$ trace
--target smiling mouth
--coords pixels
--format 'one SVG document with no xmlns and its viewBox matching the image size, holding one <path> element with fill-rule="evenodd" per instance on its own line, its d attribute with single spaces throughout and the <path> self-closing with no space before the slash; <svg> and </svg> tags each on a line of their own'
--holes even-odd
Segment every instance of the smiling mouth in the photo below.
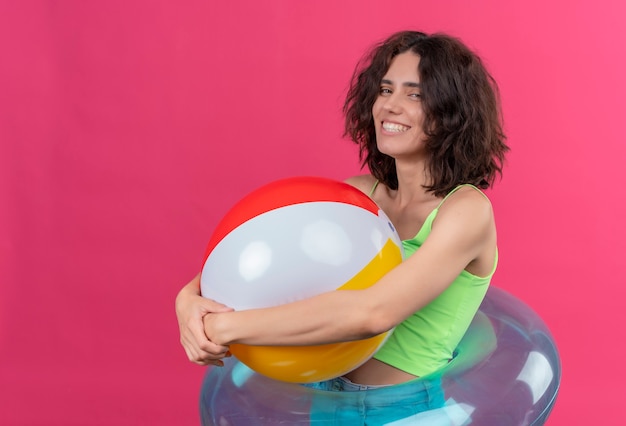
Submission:
<svg viewBox="0 0 626 426">
<path fill-rule="evenodd" d="M 401 133 L 406 131 L 411 128 L 397 123 L 383 122 L 382 123 L 382 129 L 388 132 L 395 133 Z"/>
</svg>

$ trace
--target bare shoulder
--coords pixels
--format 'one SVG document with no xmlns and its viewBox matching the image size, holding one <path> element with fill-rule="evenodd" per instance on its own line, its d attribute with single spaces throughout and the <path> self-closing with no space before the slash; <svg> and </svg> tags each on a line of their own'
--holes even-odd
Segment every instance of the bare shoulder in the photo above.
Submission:
<svg viewBox="0 0 626 426">
<path fill-rule="evenodd" d="M 475 228 L 487 227 L 493 224 L 494 218 L 493 209 L 490 201 L 485 194 L 473 187 L 467 186 L 461 188 L 451 195 L 445 201 L 440 208 L 437 218 L 447 222 L 451 220 L 463 226 L 470 224 Z"/>
<path fill-rule="evenodd" d="M 345 180 L 345 182 L 355 187 L 368 195 L 376 182 L 376 179 L 372 175 L 368 174 L 360 175 L 353 176 Z"/>
<path fill-rule="evenodd" d="M 497 234 L 495 220 L 491 202 L 483 193 L 474 188 L 467 186 L 461 188 L 449 196 L 441 206 L 432 227 L 431 237 L 435 247 L 439 246 L 454 259 L 458 259 L 464 264 L 463 268 L 476 276 L 487 276 L 493 269 L 497 251 Z"/>
</svg>

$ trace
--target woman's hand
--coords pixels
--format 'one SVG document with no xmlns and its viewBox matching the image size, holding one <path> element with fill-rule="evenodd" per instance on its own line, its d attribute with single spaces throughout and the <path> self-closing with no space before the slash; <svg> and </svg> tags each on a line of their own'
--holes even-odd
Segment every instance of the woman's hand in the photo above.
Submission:
<svg viewBox="0 0 626 426">
<path fill-rule="evenodd" d="M 179 325 L 181 343 L 190 361 L 200 365 L 210 365 L 223 366 L 222 358 L 230 356 L 229 347 L 215 344 L 208 339 L 204 332 L 203 317 L 211 313 L 229 312 L 233 309 L 210 299 L 205 298 L 200 295 L 200 274 L 178 292 L 176 299 L 176 313 Z"/>
</svg>

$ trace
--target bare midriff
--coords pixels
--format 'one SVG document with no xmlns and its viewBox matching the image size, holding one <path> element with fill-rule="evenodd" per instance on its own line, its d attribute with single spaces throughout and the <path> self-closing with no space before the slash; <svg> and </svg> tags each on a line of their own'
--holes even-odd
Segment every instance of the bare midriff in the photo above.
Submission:
<svg viewBox="0 0 626 426">
<path fill-rule="evenodd" d="M 344 375 L 348 379 L 352 382 L 365 385 L 375 385 L 396 384 L 405 382 L 416 378 L 416 376 L 391 366 L 378 360 L 372 358 L 354 370 Z"/>
</svg>

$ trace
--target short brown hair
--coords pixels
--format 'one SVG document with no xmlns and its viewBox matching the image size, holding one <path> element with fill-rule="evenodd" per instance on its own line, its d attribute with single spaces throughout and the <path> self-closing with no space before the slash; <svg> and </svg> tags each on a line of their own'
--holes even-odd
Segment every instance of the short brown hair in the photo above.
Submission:
<svg viewBox="0 0 626 426">
<path fill-rule="evenodd" d="M 372 109 L 379 93 L 381 80 L 389 68 L 392 60 L 398 54 L 411 51 L 420 57 L 418 72 L 420 78 L 421 98 L 424 114 L 425 147 L 429 157 L 428 167 L 432 181 L 425 188 L 438 196 L 443 196 L 459 184 L 469 183 L 484 189 L 492 185 L 496 175 L 501 174 L 505 155 L 508 149 L 502 127 L 497 84 L 485 68 L 480 58 L 456 38 L 441 33 L 429 35 L 415 31 L 403 31 L 393 35 L 374 47 L 356 66 L 343 108 L 345 116 L 345 135 L 359 145 L 362 165 L 367 165 L 373 176 L 392 189 L 397 189 L 398 184 L 394 159 L 380 152 L 377 148 Z"/>
</svg>

